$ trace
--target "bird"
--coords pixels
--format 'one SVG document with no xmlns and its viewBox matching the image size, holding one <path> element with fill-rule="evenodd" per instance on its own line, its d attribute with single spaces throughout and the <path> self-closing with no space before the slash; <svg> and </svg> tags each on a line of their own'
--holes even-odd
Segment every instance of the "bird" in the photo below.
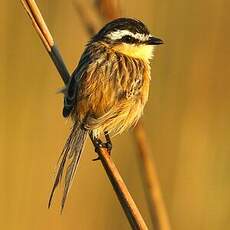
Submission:
<svg viewBox="0 0 230 230">
<path fill-rule="evenodd" d="M 59 166 L 49 200 L 48 207 L 50 207 L 55 190 L 61 181 L 65 170 L 63 195 L 61 203 L 61 211 L 64 207 L 69 189 L 70 189 L 88 134 L 97 146 L 107 148 L 110 152 L 112 148 L 112 143 L 110 137 L 120 134 L 125 130 L 135 125 L 141 116 L 145 105 L 148 99 L 151 76 L 150 62 L 153 57 L 153 53 L 155 46 L 164 43 L 161 39 L 156 37 L 151 34 L 145 24 L 140 20 L 132 18 L 117 18 L 108 23 L 92 37 L 86 45 L 85 49 L 75 70 L 74 70 L 68 83 L 63 90 L 64 96 L 64 102 L 63 115 L 65 118 L 70 117 L 73 122 L 72 130 L 66 142 L 59 160 Z M 105 137 L 106 142 L 101 141 Z"/>
</svg>

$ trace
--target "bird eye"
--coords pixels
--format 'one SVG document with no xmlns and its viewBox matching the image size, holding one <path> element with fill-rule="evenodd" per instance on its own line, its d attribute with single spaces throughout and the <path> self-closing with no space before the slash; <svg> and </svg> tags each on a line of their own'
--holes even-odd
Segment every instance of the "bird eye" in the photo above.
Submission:
<svg viewBox="0 0 230 230">
<path fill-rule="evenodd" d="M 123 42 L 128 43 L 133 43 L 135 40 L 136 39 L 128 35 L 127 35 L 123 37 L 122 40 Z"/>
</svg>

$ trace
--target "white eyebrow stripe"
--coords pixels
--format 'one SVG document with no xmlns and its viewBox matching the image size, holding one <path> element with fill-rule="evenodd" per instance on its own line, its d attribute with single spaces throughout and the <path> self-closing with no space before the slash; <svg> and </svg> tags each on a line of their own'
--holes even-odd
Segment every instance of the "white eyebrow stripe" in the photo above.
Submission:
<svg viewBox="0 0 230 230">
<path fill-rule="evenodd" d="M 112 40 L 118 40 L 125 36 L 127 36 L 127 35 L 139 40 L 143 41 L 147 41 L 151 35 L 139 34 L 141 33 L 135 33 L 135 34 L 127 30 L 117 30 L 115 31 L 114 31 L 108 34 L 106 37 L 110 38 Z"/>
</svg>

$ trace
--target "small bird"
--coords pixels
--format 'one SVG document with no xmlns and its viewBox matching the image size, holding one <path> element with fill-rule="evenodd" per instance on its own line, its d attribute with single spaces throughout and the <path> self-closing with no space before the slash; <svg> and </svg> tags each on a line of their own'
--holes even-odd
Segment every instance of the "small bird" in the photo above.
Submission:
<svg viewBox="0 0 230 230">
<path fill-rule="evenodd" d="M 63 173 L 65 168 L 64 192 L 61 204 L 61 211 L 64 207 L 65 201 L 77 167 L 88 133 L 93 141 L 100 147 L 105 147 L 111 152 L 112 145 L 109 134 L 114 135 L 120 134 L 126 129 L 136 124 L 142 113 L 148 98 L 150 81 L 151 77 L 150 72 L 150 61 L 153 56 L 154 46 L 164 43 L 161 39 L 152 36 L 146 26 L 139 20 L 128 18 L 118 18 L 105 25 L 88 43 L 82 55 L 78 65 L 74 71 L 69 82 L 64 90 L 64 100 L 63 117 L 71 117 L 74 123 L 69 137 L 60 156 L 59 167 L 50 197 L 48 206 L 50 207 L 53 195 L 57 186 L 61 181 Z M 105 136 L 106 142 L 102 143 L 101 138 Z"/>
</svg>

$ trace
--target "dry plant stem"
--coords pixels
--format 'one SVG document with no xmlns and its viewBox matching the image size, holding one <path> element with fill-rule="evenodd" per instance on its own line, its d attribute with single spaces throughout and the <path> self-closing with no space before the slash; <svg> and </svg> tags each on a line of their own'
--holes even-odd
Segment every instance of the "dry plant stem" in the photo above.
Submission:
<svg viewBox="0 0 230 230">
<path fill-rule="evenodd" d="M 32 21 L 32 23 L 34 27 L 41 39 L 45 47 L 52 59 L 65 85 L 68 83 L 70 76 L 62 58 L 57 48 L 54 43 L 54 41 L 51 34 L 48 29 L 45 22 L 35 1 L 33 0 L 21 0 L 22 4 Z"/>
<path fill-rule="evenodd" d="M 95 20 L 96 18 L 98 19 L 97 15 L 94 14 L 96 13 L 92 10 L 92 6 L 89 4 L 86 5 L 86 2 L 78 1 L 77 0 L 73 2 L 73 5 L 83 24 L 86 30 L 90 36 L 92 36 L 98 31 L 100 27 L 99 26 L 101 22 L 99 20 Z M 94 20 L 90 20 L 93 18 L 94 18 Z"/>
<path fill-rule="evenodd" d="M 97 149 L 97 146 L 95 144 L 95 149 L 96 149 L 100 159 L 112 185 L 114 190 L 116 193 L 122 207 L 127 217 L 132 228 L 132 229 L 139 230 L 146 230 L 148 229 L 138 209 L 129 192 L 115 165 L 112 160 L 107 150 L 104 148 Z M 92 139 L 91 139 L 93 143 L 94 143 Z"/>
<path fill-rule="evenodd" d="M 141 215 L 121 177 L 107 150 L 103 148 L 99 148 L 97 152 L 100 158 L 104 168 L 117 195 L 119 200 L 128 219 L 133 229 L 142 230 L 148 229 Z M 39 35 L 49 53 L 61 76 L 64 83 L 67 84 L 70 76 L 58 50 L 54 45 L 53 39 L 48 29 L 36 4 L 34 0 L 21 0 L 22 3 L 33 23 L 35 29 Z"/>
<path fill-rule="evenodd" d="M 149 206 L 151 215 L 154 225 L 154 229 L 161 230 L 171 230 L 168 217 L 161 193 L 159 181 L 153 159 L 150 159 L 151 151 L 150 147 L 148 143 L 145 131 L 141 122 L 139 122 L 135 128 L 134 134 L 136 142 L 138 147 L 141 165 L 141 167 L 143 171 L 143 175 L 147 188 L 146 195 L 149 201 L 148 204 L 152 204 L 150 205 Z"/>
<path fill-rule="evenodd" d="M 111 183 L 112 184 L 115 191 L 125 213 L 132 227 L 132 229 L 137 229 L 146 230 L 148 229 L 145 223 L 143 218 L 140 213 L 129 192 L 117 169 L 115 165 L 111 159 L 108 153 L 105 149 L 101 149 L 98 152 L 99 155 L 102 163 L 106 171 Z"/>
<path fill-rule="evenodd" d="M 24 7 L 32 21 L 33 25 L 38 33 L 40 37 L 48 52 L 51 52 L 51 48 L 54 44 L 53 38 L 52 37 L 47 27 L 39 10 L 34 0 L 21 0 L 22 3 Z"/>
<path fill-rule="evenodd" d="M 121 15 L 120 1 L 121 0 L 95 0 L 95 5 L 97 8 L 100 14 L 103 18 L 107 20 L 111 20 L 117 17 L 119 17 L 119 15 Z"/>
</svg>

